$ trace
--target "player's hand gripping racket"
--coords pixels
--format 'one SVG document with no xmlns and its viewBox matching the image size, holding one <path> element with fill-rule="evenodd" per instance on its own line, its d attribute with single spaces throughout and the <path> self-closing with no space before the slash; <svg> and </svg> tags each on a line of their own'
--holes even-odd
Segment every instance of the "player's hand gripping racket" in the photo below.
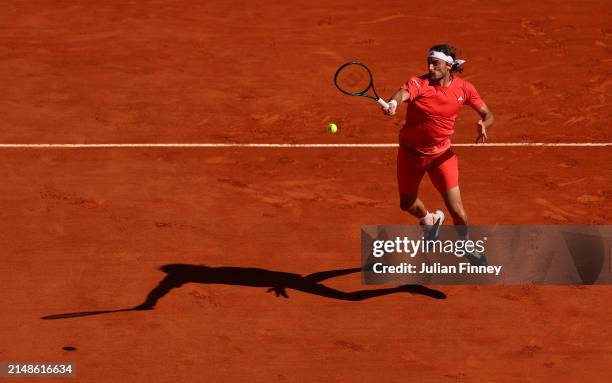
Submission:
<svg viewBox="0 0 612 383">
<path fill-rule="evenodd" d="M 356 61 L 351 61 L 342 65 L 335 73 L 334 80 L 336 87 L 342 92 L 351 96 L 359 96 L 371 98 L 379 103 L 385 110 L 389 108 L 389 104 L 377 95 L 374 87 L 372 73 L 363 63 Z M 371 88 L 371 95 L 369 92 Z"/>
</svg>

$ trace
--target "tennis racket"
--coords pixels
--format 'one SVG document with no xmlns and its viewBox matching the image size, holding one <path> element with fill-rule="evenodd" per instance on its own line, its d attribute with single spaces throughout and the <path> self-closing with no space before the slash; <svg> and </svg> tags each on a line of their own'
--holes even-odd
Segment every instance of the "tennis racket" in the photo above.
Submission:
<svg viewBox="0 0 612 383">
<path fill-rule="evenodd" d="M 334 82 L 337 88 L 343 93 L 352 96 L 360 96 L 370 98 L 376 101 L 385 109 L 389 109 L 389 104 L 377 95 L 374 87 L 372 74 L 368 67 L 362 63 L 357 61 L 351 61 L 342 65 L 336 72 L 334 76 Z M 371 95 L 369 92 L 371 88 Z"/>
</svg>

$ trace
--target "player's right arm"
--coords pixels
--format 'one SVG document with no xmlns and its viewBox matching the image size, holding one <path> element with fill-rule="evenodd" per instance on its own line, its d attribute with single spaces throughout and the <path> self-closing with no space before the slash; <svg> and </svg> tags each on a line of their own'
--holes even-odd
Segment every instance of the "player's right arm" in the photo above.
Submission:
<svg viewBox="0 0 612 383">
<path fill-rule="evenodd" d="M 409 94 L 408 90 L 403 89 L 399 89 L 388 101 L 389 105 L 388 109 L 384 110 L 385 114 L 391 116 L 395 115 L 397 108 L 397 106 L 406 101 L 409 99 Z"/>
</svg>

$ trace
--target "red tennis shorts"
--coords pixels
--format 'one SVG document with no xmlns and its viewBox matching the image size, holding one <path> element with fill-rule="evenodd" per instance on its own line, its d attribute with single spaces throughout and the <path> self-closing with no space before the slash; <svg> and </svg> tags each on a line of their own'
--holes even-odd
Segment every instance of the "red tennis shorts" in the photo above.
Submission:
<svg viewBox="0 0 612 383">
<path fill-rule="evenodd" d="M 425 173 L 427 172 L 436 189 L 441 193 L 458 186 L 458 159 L 456 155 L 450 148 L 442 153 L 433 155 L 423 155 L 408 147 L 401 145 L 398 150 L 397 165 L 397 176 L 399 191 L 401 195 L 417 194 L 420 183 Z"/>
</svg>

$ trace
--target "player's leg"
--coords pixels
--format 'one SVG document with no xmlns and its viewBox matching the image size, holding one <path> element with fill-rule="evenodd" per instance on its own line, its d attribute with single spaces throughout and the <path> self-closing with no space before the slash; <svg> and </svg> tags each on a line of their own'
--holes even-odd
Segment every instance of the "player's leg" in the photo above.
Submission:
<svg viewBox="0 0 612 383">
<path fill-rule="evenodd" d="M 428 166 L 427 171 L 432 182 L 443 198 L 455 225 L 467 225 L 467 215 L 463 206 L 459 190 L 458 179 L 458 158 L 450 149 L 432 159 Z"/>
<path fill-rule="evenodd" d="M 441 194 L 445 202 L 447 208 L 452 218 L 455 225 L 468 225 L 468 219 L 467 214 L 463 206 L 459 186 L 456 186 L 441 192 Z"/>
<path fill-rule="evenodd" d="M 447 208 L 452 218 L 457 233 L 461 239 L 469 240 L 468 221 L 468 217 L 462 202 L 458 181 L 458 161 L 457 156 L 450 150 L 439 157 L 428 170 L 430 178 L 444 199 Z M 475 252 L 466 254 L 465 257 L 472 265 L 487 265 L 487 261 L 485 255 L 481 253 Z"/>
<path fill-rule="evenodd" d="M 397 165 L 397 179 L 400 197 L 400 209 L 419 219 L 422 225 L 433 225 L 440 217 L 428 212 L 422 201 L 418 197 L 418 191 L 420 183 L 426 171 L 427 159 L 413 152 L 409 149 L 400 146 L 398 150 Z"/>
<path fill-rule="evenodd" d="M 427 210 L 422 201 L 418 197 L 417 193 L 400 193 L 400 209 L 407 212 L 413 216 L 417 218 L 423 218 L 427 214 Z"/>
<path fill-rule="evenodd" d="M 459 189 L 459 185 L 446 191 L 443 195 L 447 207 L 451 213 L 457 234 L 461 238 L 467 240 L 469 239 L 469 229 L 467 215 L 463 206 Z M 484 253 L 473 251 L 475 252 L 465 254 L 465 258 L 473 265 L 480 266 L 484 266 L 488 265 L 487 259 Z"/>
<path fill-rule="evenodd" d="M 469 239 L 468 220 L 467 214 L 463 206 L 459 186 L 449 189 L 442 193 L 443 198 L 448 209 L 452 217 L 455 229 L 459 237 L 466 240 Z"/>
<path fill-rule="evenodd" d="M 433 160 L 428 171 L 430 177 L 435 186 L 443 198 L 446 206 L 461 237 L 467 237 L 467 232 L 462 236 L 462 232 L 467 230 L 468 217 L 462 202 L 458 179 L 458 157 L 450 150 L 449 150 Z"/>
<path fill-rule="evenodd" d="M 468 234 L 467 230 L 468 218 L 462 202 L 459 186 L 458 156 L 450 149 L 435 158 L 431 163 L 428 169 L 428 173 L 434 185 L 440 193 L 451 216 L 457 232 L 461 238 L 467 238 Z"/>
</svg>

